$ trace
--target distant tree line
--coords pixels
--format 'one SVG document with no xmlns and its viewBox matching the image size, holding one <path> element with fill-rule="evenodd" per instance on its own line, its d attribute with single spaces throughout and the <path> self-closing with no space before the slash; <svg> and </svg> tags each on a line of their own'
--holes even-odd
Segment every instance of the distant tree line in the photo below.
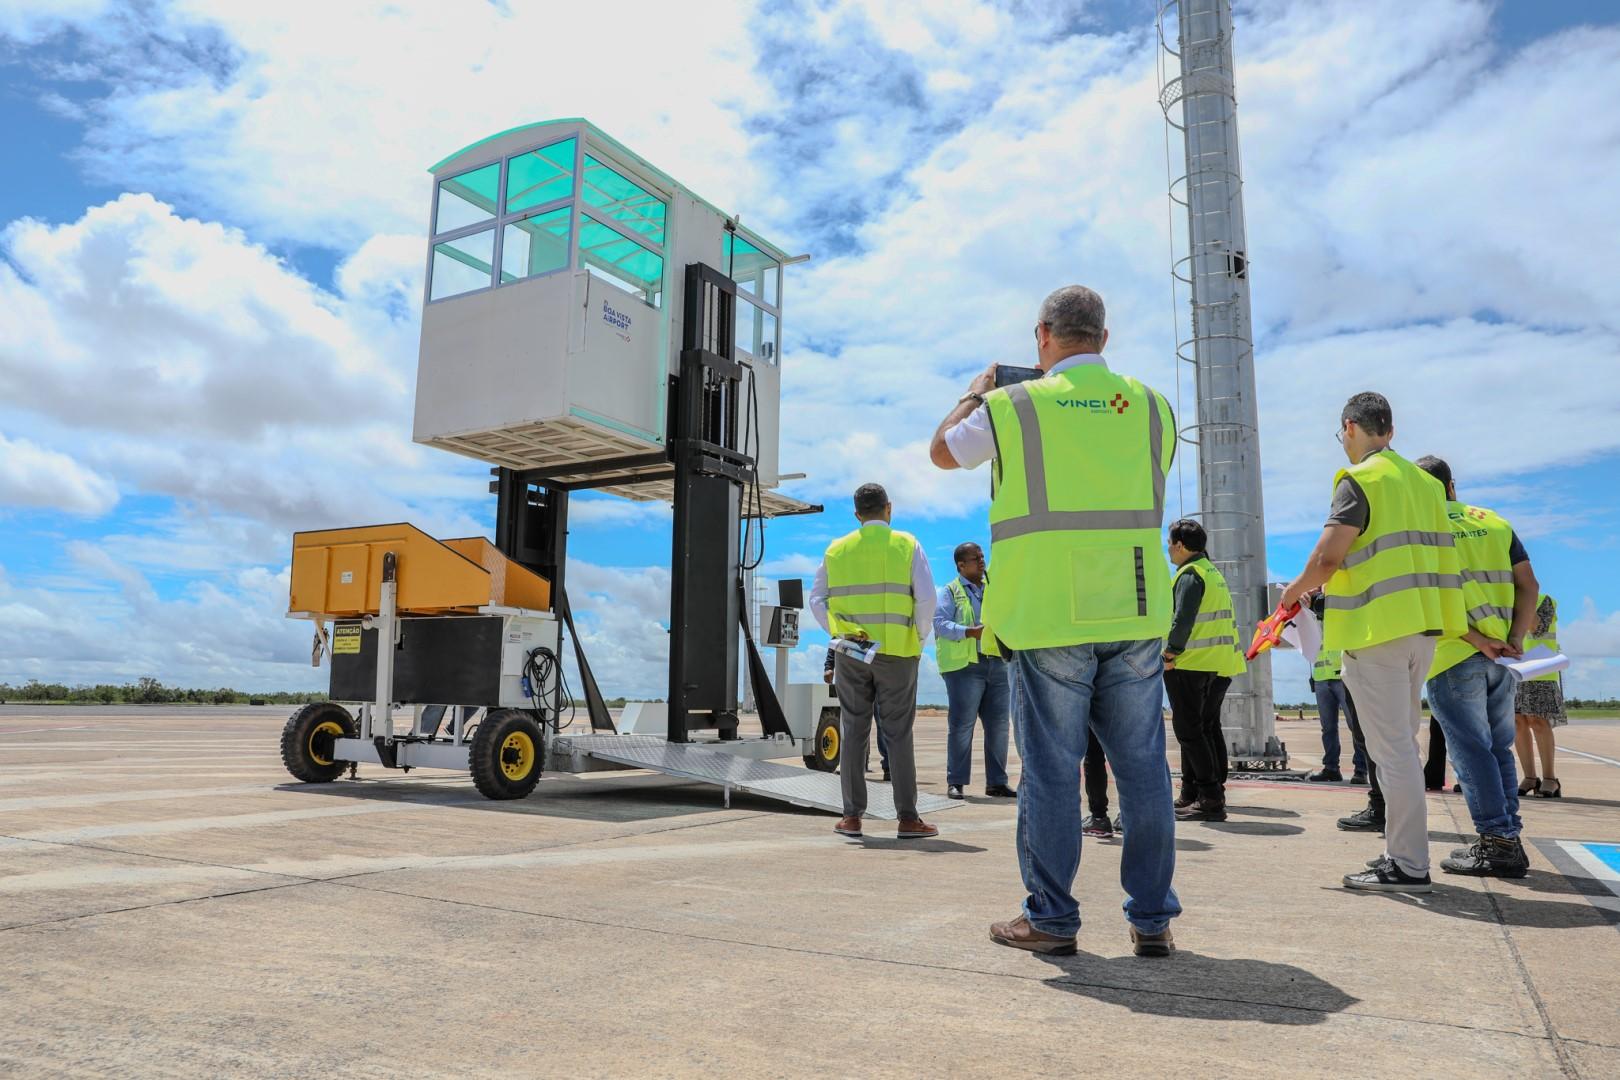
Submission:
<svg viewBox="0 0 1620 1080">
<path fill-rule="evenodd" d="M 0 703 L 143 704 L 191 704 L 214 705 L 239 704 L 294 704 L 323 700 L 326 696 L 319 692 L 248 692 L 227 688 L 185 688 L 169 686 L 152 677 L 144 677 L 133 683 L 68 686 L 64 684 L 31 680 L 20 687 L 0 682 Z"/>
</svg>

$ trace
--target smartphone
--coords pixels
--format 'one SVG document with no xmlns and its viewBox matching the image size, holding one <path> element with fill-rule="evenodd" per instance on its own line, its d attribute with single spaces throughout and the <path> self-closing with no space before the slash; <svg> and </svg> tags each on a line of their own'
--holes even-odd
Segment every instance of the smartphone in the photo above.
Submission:
<svg viewBox="0 0 1620 1080">
<path fill-rule="evenodd" d="M 1021 382 L 1040 378 L 1042 374 L 1039 368 L 997 364 L 995 368 L 995 386 L 999 388 Z"/>
</svg>

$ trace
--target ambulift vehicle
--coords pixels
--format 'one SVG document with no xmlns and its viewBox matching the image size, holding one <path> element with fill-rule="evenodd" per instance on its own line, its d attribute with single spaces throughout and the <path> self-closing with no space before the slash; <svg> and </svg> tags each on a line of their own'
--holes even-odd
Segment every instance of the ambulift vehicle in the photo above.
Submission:
<svg viewBox="0 0 1620 1080">
<path fill-rule="evenodd" d="M 308 532 L 294 536 L 289 615 L 316 623 L 313 662 L 331 661 L 330 699 L 295 712 L 281 734 L 282 761 L 300 781 L 331 782 L 363 765 L 466 770 L 489 799 L 523 798 L 533 791 L 544 770 L 645 769 L 721 787 L 728 806 L 732 789 L 840 812 L 838 709 L 824 683 L 788 685 L 782 652 L 774 690 L 748 626 L 742 563 L 759 552 L 766 519 L 822 509 L 778 493 L 782 266 L 795 261 L 582 119 L 528 124 L 474 143 L 437 164 L 420 345 L 414 439 L 492 464 L 496 538 L 435 539 L 405 523 Z M 568 494 L 592 488 L 637 500 L 670 499 L 674 508 L 668 703 L 630 706 L 615 726 L 584 654 L 565 587 Z M 797 581 L 769 611 L 765 645 L 782 650 L 797 644 Z M 738 732 L 739 629 L 743 637 L 763 735 L 746 739 Z M 590 734 L 569 734 L 574 702 L 563 673 L 563 630 L 572 640 Z M 895 817 L 890 786 L 870 784 L 868 814 Z M 923 794 L 918 809 L 927 813 L 956 804 Z M 409 707 L 410 728 L 397 731 L 395 712 Z M 771 761 L 797 755 L 809 769 Z"/>
</svg>

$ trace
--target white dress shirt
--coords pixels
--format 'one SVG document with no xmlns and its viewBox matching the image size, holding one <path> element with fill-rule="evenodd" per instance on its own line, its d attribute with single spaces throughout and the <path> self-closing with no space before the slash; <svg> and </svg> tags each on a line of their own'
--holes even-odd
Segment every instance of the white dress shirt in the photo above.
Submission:
<svg viewBox="0 0 1620 1080">
<path fill-rule="evenodd" d="M 920 640 L 926 640 L 932 629 L 932 620 L 936 605 L 936 591 L 930 568 L 919 544 L 915 547 L 911 573 L 914 607 L 912 619 Z M 816 574 L 809 598 L 809 608 L 822 629 L 831 634 L 828 613 L 828 587 L 825 555 Z M 880 521 L 862 523 L 862 528 L 886 524 Z"/>
<path fill-rule="evenodd" d="M 964 469 L 973 469 L 991 460 L 995 455 L 996 445 L 987 407 L 981 405 L 945 433 L 945 441 L 958 465 Z M 1107 365 L 1104 357 L 1098 354 L 1079 354 L 1059 360 L 1043 377 L 1049 377 L 1067 369 L 1083 364 Z"/>
</svg>

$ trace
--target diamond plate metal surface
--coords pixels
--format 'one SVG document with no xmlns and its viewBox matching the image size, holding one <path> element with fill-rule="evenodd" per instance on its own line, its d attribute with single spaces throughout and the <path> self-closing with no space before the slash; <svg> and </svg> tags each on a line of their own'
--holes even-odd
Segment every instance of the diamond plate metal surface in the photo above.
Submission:
<svg viewBox="0 0 1620 1080">
<path fill-rule="evenodd" d="M 554 740 L 553 754 L 576 753 L 684 779 L 729 788 L 798 805 L 840 813 L 843 807 L 839 775 L 743 757 L 703 746 L 672 743 L 656 736 L 620 735 L 561 736 Z M 867 817 L 891 820 L 897 818 L 891 784 L 868 781 Z M 954 800 L 918 792 L 918 814 L 933 813 L 960 805 Z"/>
</svg>

